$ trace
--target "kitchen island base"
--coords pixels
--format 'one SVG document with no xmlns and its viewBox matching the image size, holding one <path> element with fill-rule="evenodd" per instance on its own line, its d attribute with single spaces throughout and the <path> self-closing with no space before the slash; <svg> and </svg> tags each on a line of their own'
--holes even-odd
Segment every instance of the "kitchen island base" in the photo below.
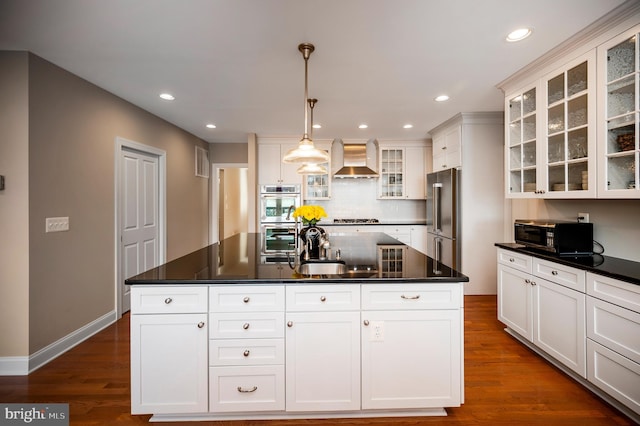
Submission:
<svg viewBox="0 0 640 426">
<path fill-rule="evenodd" d="M 248 413 L 228 414 L 218 415 L 213 413 L 191 414 L 161 414 L 153 415 L 148 422 L 167 422 L 190 421 L 229 421 L 252 420 L 287 420 L 310 419 L 365 418 L 382 418 L 387 417 L 391 418 L 402 417 L 424 417 L 447 416 L 448 414 L 444 408 L 434 408 L 430 409 L 422 409 L 398 411 L 394 410 L 359 411 L 347 412 L 334 412 L 290 413 L 286 412 L 278 413 Z"/>
</svg>

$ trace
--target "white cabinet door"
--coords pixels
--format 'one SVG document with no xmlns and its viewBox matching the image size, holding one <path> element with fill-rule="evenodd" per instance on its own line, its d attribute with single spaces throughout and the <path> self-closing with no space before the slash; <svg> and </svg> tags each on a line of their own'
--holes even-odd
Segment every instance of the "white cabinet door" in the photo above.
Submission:
<svg viewBox="0 0 640 426">
<path fill-rule="evenodd" d="M 396 311 L 362 311 L 362 409 L 370 409 L 425 408 L 430 407 L 459 406 L 461 401 L 461 340 L 460 311 L 452 310 Z"/>
<path fill-rule="evenodd" d="M 533 343 L 584 378 L 586 377 L 586 345 L 585 308 L 586 298 L 585 294 L 543 279 L 535 278 L 533 282 L 534 296 L 534 328 Z"/>
<path fill-rule="evenodd" d="M 461 125 L 457 125 L 444 130 L 436 136 L 434 136 L 433 155 L 433 171 L 445 170 L 451 168 L 456 168 L 461 166 L 461 154 L 462 136 Z"/>
<path fill-rule="evenodd" d="M 316 313 L 287 313 L 286 346 L 286 411 L 327 411 L 356 410 L 360 409 L 360 339 L 359 312 L 320 312 Z"/>
<path fill-rule="evenodd" d="M 407 199 L 426 200 L 426 176 L 427 172 L 426 159 L 426 155 L 427 147 L 405 147 L 405 153 L 406 157 L 405 162 L 406 166 L 405 179 L 405 191 Z"/>
<path fill-rule="evenodd" d="M 193 314 L 131 315 L 131 414 L 187 413 L 208 411 L 207 343 L 207 313 Z"/>
<path fill-rule="evenodd" d="M 532 285 L 530 285 L 531 277 L 530 275 L 515 269 L 498 264 L 498 319 L 516 332 L 529 340 L 533 339 Z"/>
<path fill-rule="evenodd" d="M 299 166 L 298 164 L 286 164 L 282 162 L 282 158 L 287 151 L 297 145 L 293 143 L 283 144 L 270 143 L 266 144 L 258 144 L 258 180 L 260 185 L 265 184 L 301 184 L 301 176 L 296 171 Z"/>
<path fill-rule="evenodd" d="M 417 250 L 423 254 L 427 254 L 427 237 L 428 239 L 427 226 L 425 225 L 412 225 L 410 228 L 410 235 L 411 247 Z"/>
</svg>

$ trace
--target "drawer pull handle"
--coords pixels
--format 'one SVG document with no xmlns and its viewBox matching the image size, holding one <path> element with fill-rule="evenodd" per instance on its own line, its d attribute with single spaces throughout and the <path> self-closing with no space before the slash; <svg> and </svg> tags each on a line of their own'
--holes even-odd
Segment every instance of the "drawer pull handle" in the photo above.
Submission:
<svg viewBox="0 0 640 426">
<path fill-rule="evenodd" d="M 531 281 L 528 279 L 526 279 L 524 280 L 526 284 L 531 284 Z"/>
<path fill-rule="evenodd" d="M 250 297 L 246 296 L 248 297 L 244 297 L 243 302 L 245 303 L 249 303 L 250 299 Z"/>
<path fill-rule="evenodd" d="M 173 301 L 172 298 L 169 297 L 164 300 L 165 304 L 169 304 Z"/>
<path fill-rule="evenodd" d="M 554 270 L 550 273 L 555 276 L 558 275 L 558 271 Z"/>
<path fill-rule="evenodd" d="M 293 322 L 292 321 L 288 321 L 287 324 L 288 327 L 292 327 L 293 326 Z"/>
<path fill-rule="evenodd" d="M 416 300 L 420 298 L 420 295 L 410 296 L 401 295 L 402 300 L 403 299 L 410 300 Z"/>
<path fill-rule="evenodd" d="M 325 302 L 326 301 L 326 297 L 325 296 L 321 296 L 320 298 L 321 302 Z"/>
<path fill-rule="evenodd" d="M 197 325 L 198 328 L 202 329 L 205 325 L 205 323 L 203 322 L 199 322 Z"/>
<path fill-rule="evenodd" d="M 248 323 L 244 323 L 243 325 L 243 329 L 246 330 L 250 327 L 250 324 Z"/>
<path fill-rule="evenodd" d="M 244 389 L 240 386 L 237 387 L 238 392 L 243 393 L 251 393 L 256 391 L 257 390 L 257 386 L 254 386 L 250 389 Z"/>
<path fill-rule="evenodd" d="M 248 357 L 250 355 L 250 351 L 249 350 L 245 350 L 243 353 L 244 358 L 245 357 Z"/>
<path fill-rule="evenodd" d="M 515 260 L 514 258 L 510 258 L 509 261 L 510 262 L 512 263 L 516 261 Z"/>
<path fill-rule="evenodd" d="M 363 323 L 366 327 L 367 326 L 370 324 L 369 320 L 364 320 Z"/>
<path fill-rule="evenodd" d="M 531 285 L 535 286 L 536 284 L 537 286 L 536 282 L 532 281 L 531 280 Z"/>
</svg>

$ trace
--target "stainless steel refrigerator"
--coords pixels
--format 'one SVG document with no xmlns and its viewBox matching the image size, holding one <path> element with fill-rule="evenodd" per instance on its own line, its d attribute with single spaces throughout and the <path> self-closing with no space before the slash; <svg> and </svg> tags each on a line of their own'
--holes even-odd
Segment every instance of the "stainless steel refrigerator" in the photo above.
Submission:
<svg viewBox="0 0 640 426">
<path fill-rule="evenodd" d="M 449 169 L 427 174 L 427 255 L 440 262 L 456 270 L 461 271 L 460 216 L 459 181 L 460 171 L 456 169 Z"/>
</svg>

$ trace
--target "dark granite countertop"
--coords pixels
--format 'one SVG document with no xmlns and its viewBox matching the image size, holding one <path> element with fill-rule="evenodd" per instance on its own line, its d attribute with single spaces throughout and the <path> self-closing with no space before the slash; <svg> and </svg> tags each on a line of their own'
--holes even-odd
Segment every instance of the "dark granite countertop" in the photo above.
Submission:
<svg viewBox="0 0 640 426">
<path fill-rule="evenodd" d="M 415 225 L 422 225 L 426 226 L 426 219 L 418 220 L 411 219 L 409 220 L 404 220 L 400 219 L 394 220 L 389 220 L 385 219 L 380 221 L 376 223 L 369 222 L 355 223 L 336 223 L 331 220 L 323 221 L 317 225 L 321 227 L 330 226 L 392 226 Z"/>
<path fill-rule="evenodd" d="M 597 254 L 590 256 L 571 257 L 561 256 L 542 250 L 528 247 L 521 244 L 513 243 L 496 243 L 495 246 L 505 249 L 514 251 L 577 268 L 634 284 L 640 285 L 640 262 L 636 262 L 618 258 Z"/>
<path fill-rule="evenodd" d="M 307 276 L 298 275 L 285 263 L 265 263 L 265 258 L 261 252 L 261 233 L 239 234 L 176 259 L 124 281 L 129 285 L 202 284 L 216 284 L 303 283 L 307 284 L 332 282 L 367 283 L 393 283 L 428 282 L 432 283 L 455 282 L 469 282 L 468 277 L 403 244 L 397 240 L 383 233 L 372 233 L 342 233 L 329 236 L 333 254 L 337 248 L 341 250 L 341 257 L 350 268 L 357 266 L 359 270 L 371 267 L 374 272 L 342 275 L 325 275 L 311 278 Z M 406 247 L 403 260 L 404 266 L 401 271 L 384 274 L 382 264 L 398 261 L 381 256 L 382 248 Z"/>
</svg>

